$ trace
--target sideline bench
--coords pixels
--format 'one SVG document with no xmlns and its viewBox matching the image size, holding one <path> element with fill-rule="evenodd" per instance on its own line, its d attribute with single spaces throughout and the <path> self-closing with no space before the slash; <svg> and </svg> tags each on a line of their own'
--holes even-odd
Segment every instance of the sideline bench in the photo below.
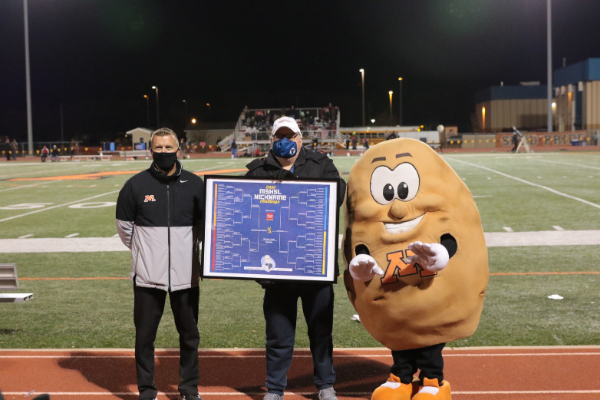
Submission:
<svg viewBox="0 0 600 400">
<path fill-rule="evenodd" d="M 12 263 L 13 264 L 0 264 L 0 290 L 13 290 L 18 289 L 18 280 L 16 268 L 16 264 Z M 33 293 L 0 293 L 0 302 L 24 302 L 34 298 Z"/>
</svg>

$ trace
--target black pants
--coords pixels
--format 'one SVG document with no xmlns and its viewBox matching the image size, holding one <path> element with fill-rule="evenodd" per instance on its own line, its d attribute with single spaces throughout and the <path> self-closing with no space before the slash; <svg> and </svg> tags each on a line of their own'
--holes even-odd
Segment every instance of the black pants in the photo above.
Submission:
<svg viewBox="0 0 600 400">
<path fill-rule="evenodd" d="M 157 289 L 134 286 L 134 319 L 136 330 L 135 356 L 136 360 L 137 381 L 141 400 L 154 399 L 157 395 L 154 379 L 154 343 L 159 323 L 163 313 L 167 292 Z M 180 350 L 180 362 L 179 371 L 180 375 L 179 392 L 183 395 L 193 395 L 198 394 L 197 386 L 199 381 L 198 348 L 199 342 L 199 333 L 197 328 L 199 296 L 199 287 L 169 292 L 171 307 L 179 336 Z"/>
<path fill-rule="evenodd" d="M 402 383 L 407 384 L 411 383 L 414 375 L 419 368 L 420 370 L 419 379 L 423 382 L 423 378 L 433 379 L 437 378 L 440 385 L 443 379 L 443 372 L 444 364 L 442 354 L 445 342 L 437 345 L 416 349 L 397 351 L 392 351 L 392 355 L 394 363 L 391 368 L 391 372 L 398 377 L 399 377 Z"/>
<path fill-rule="evenodd" d="M 332 339 L 334 293 L 332 283 L 327 285 L 302 283 L 298 284 L 275 283 L 266 287 L 263 307 L 266 324 L 266 365 L 267 373 L 266 386 L 269 392 L 282 395 L 287 383 L 287 372 L 291 364 L 294 348 L 298 298 L 301 298 L 304 316 L 307 324 L 314 369 L 314 382 L 318 390 L 332 387 L 335 381 L 332 352 L 333 348 Z"/>
</svg>

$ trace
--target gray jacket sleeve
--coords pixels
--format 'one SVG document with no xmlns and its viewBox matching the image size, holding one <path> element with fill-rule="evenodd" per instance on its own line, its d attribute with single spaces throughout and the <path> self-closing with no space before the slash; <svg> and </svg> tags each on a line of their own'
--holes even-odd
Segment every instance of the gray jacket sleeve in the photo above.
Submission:
<svg viewBox="0 0 600 400">
<path fill-rule="evenodd" d="M 131 250 L 131 245 L 135 221 L 136 212 L 135 199 L 132 190 L 132 186 L 128 181 L 121 190 L 118 197 L 116 212 L 116 223 L 117 231 L 123 243 Z"/>
</svg>

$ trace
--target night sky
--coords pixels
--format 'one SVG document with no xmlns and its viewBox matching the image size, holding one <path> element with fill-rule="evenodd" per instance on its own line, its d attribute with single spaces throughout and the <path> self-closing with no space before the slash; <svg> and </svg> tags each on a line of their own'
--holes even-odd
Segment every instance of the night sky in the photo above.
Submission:
<svg viewBox="0 0 600 400">
<path fill-rule="evenodd" d="M 202 122 L 235 121 L 243 107 L 260 108 L 325 106 L 330 102 L 340 107 L 342 127 L 362 124 L 360 67 L 365 69 L 367 119 L 389 122 L 389 90 L 394 90 L 394 114 L 398 116 L 398 77 L 403 76 L 403 125 L 459 125 L 459 132 L 471 132 L 470 115 L 474 110 L 473 93 L 495 84 L 513 85 L 523 81 L 546 81 L 546 0 L 511 0 L 281 1 L 277 2 L 255 1 L 29 0 L 29 25 L 34 141 L 60 139 L 59 103 L 63 104 L 65 141 L 75 137 L 89 143 L 115 139 L 131 128 L 147 125 L 145 93 L 150 99 L 150 126 L 156 126 L 155 84 L 159 89 L 161 126 L 169 126 L 181 133 L 188 119 L 197 118 Z M 21 0 L 0 1 L 0 126 L 2 134 L 23 142 L 27 139 L 23 7 Z M 566 56 L 567 65 L 600 55 L 600 0 L 553 0 L 553 65 L 558 69 Z M 183 98 L 188 104 L 187 119 Z"/>
</svg>

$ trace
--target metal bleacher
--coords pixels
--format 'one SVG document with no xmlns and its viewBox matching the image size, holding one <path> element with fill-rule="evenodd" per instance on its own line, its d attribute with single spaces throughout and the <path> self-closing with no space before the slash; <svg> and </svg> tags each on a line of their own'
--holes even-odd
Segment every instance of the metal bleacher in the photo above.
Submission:
<svg viewBox="0 0 600 400">
<path fill-rule="evenodd" d="M 343 148 L 347 137 L 339 132 L 340 116 L 340 112 L 336 109 L 335 119 L 327 121 L 323 121 L 321 115 L 321 108 L 309 107 L 304 108 L 297 108 L 293 110 L 296 120 L 301 128 L 305 145 L 312 148 L 314 139 L 318 142 L 317 148 L 321 151 L 331 151 L 337 148 Z M 249 151 L 257 146 L 267 151 L 271 144 L 270 140 L 271 128 L 271 124 L 261 124 L 253 127 L 248 125 L 248 120 L 245 116 L 245 112 L 252 117 L 259 114 L 262 116 L 269 114 L 273 116 L 278 115 L 289 115 L 293 109 L 285 108 L 261 108 L 259 109 L 246 109 L 241 113 L 233 133 L 222 139 L 219 143 L 222 152 L 226 152 L 231 151 L 230 145 L 234 139 L 238 145 L 238 153 L 243 153 Z M 303 119 L 305 115 L 312 115 L 313 124 L 307 124 Z"/>
<path fill-rule="evenodd" d="M 18 290 L 18 280 L 16 268 L 16 264 L 12 263 L 13 264 L 4 263 L 6 264 L 0 264 L 0 290 Z M 27 301 L 33 298 L 33 293 L 0 293 L 0 302 L 13 302 L 18 303 Z"/>
</svg>

